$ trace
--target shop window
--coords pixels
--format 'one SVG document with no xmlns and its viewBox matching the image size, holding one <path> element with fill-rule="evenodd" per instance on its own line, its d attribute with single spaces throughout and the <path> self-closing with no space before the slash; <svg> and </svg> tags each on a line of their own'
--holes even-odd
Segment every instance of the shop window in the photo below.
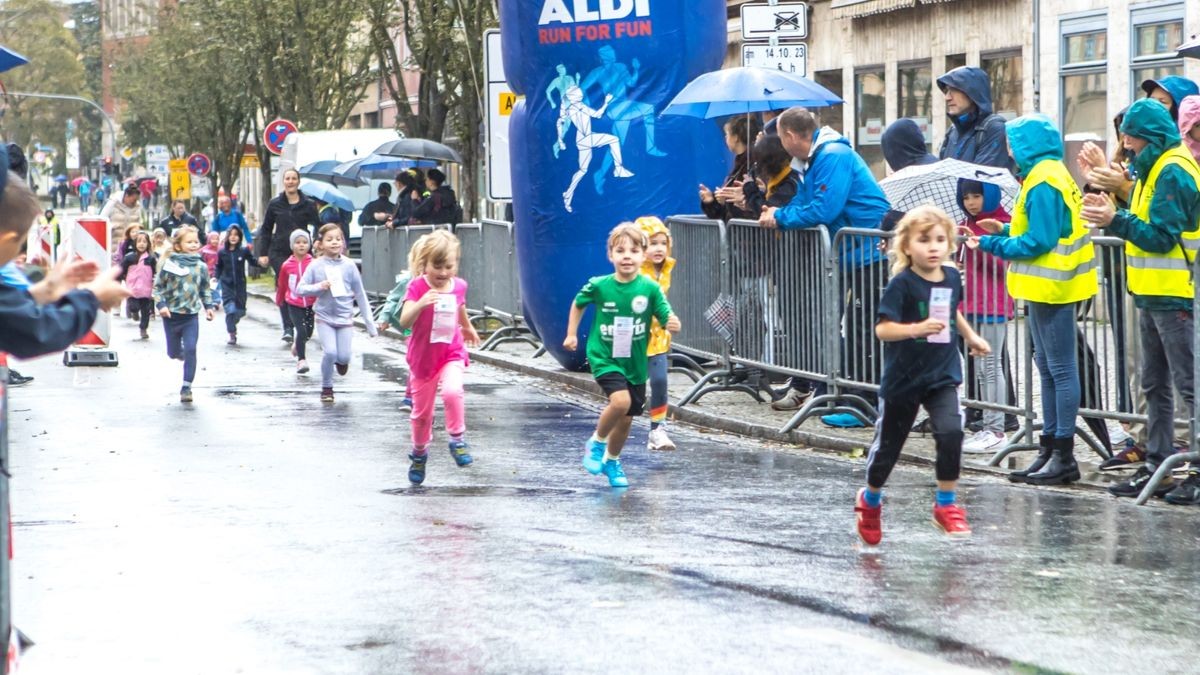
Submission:
<svg viewBox="0 0 1200 675">
<path fill-rule="evenodd" d="M 1001 54 L 989 55 L 981 57 L 981 67 L 988 74 L 992 90 L 994 112 L 1008 119 L 1012 119 L 1022 114 L 1023 104 L 1023 61 L 1019 52 L 1008 52 Z"/>
<path fill-rule="evenodd" d="M 1184 38 L 1183 20 L 1184 16 L 1184 4 L 1172 4 L 1148 8 L 1134 9 L 1131 13 L 1131 85 L 1133 98 L 1140 98 L 1145 95 L 1140 86 L 1144 80 L 1183 74 L 1183 63 L 1176 53 L 1177 48 Z"/>
<path fill-rule="evenodd" d="M 919 64 L 901 65 L 898 69 L 898 118 L 909 118 L 917 123 L 925 137 L 927 149 L 931 148 L 929 141 L 929 128 L 932 106 L 932 68 L 929 62 Z"/>
<path fill-rule="evenodd" d="M 1107 101 L 1107 20 L 1105 14 L 1093 14 L 1085 16 L 1063 19 L 1060 25 L 1061 47 L 1060 76 L 1061 87 L 1060 124 L 1064 136 L 1077 138 L 1087 137 L 1106 139 L 1108 126 Z"/>
<path fill-rule="evenodd" d="M 844 135 L 843 110 L 843 104 L 835 105 L 816 109 L 821 125 L 830 127 Z M 831 91 L 839 97 L 844 99 L 843 90 L 843 74 L 841 70 L 816 71 L 814 78 L 817 83 Z"/>
<path fill-rule="evenodd" d="M 884 162 L 880 141 L 885 124 L 885 108 L 886 84 L 884 70 L 874 70 L 855 73 L 855 148 L 870 166 L 876 177 L 880 178 L 885 175 Z"/>
</svg>

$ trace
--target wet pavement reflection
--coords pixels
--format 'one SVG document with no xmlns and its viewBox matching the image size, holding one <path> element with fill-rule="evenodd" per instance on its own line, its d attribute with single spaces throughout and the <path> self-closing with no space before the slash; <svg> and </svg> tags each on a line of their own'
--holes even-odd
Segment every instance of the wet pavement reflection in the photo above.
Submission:
<svg viewBox="0 0 1200 675">
<path fill-rule="evenodd" d="M 204 332 L 195 405 L 185 408 L 172 399 L 175 370 L 152 344 L 123 343 L 120 369 L 82 374 L 42 360 L 22 370 L 39 377 L 13 401 L 16 622 L 38 642 L 23 673 L 98 672 L 96 664 L 121 663 L 129 672 L 266 673 L 624 672 L 951 672 L 968 669 L 1038 672 L 1183 672 L 1195 670 L 1191 636 L 1199 632 L 1200 530 L 1195 509 L 1139 508 L 1090 491 L 1033 489 L 968 474 L 960 488 L 975 534 L 969 541 L 949 541 L 929 522 L 934 480 L 929 467 L 900 466 L 886 489 L 883 546 L 864 550 L 853 533 L 852 498 L 864 475 L 862 462 L 675 428 L 678 452 L 646 452 L 646 426 L 636 426 L 625 458 L 631 489 L 615 491 L 578 465 L 597 407 L 556 396 L 549 385 L 475 366 L 467 377 L 469 438 L 476 464 L 457 469 L 437 428 L 426 484 L 415 488 L 406 481 L 408 424 L 397 408 L 406 371 L 393 343 L 356 337 L 356 363 L 329 407 L 318 405 L 315 378 L 296 378 L 273 328 L 253 321 L 236 351 L 223 348 L 216 328 Z"/>
</svg>

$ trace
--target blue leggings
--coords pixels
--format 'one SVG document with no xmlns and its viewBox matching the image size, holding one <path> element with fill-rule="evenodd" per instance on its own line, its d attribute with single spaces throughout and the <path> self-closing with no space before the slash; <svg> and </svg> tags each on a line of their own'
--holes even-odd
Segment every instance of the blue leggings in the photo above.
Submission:
<svg viewBox="0 0 1200 675">
<path fill-rule="evenodd" d="M 184 364 L 183 381 L 189 385 L 194 381 L 196 370 L 199 314 L 192 314 L 172 313 L 170 317 L 163 319 L 163 323 L 166 339 L 168 356 L 173 359 L 181 359 Z"/>
<path fill-rule="evenodd" d="M 1074 436 L 1081 395 L 1077 351 L 1076 303 L 1060 305 L 1035 302 L 1028 302 L 1029 314 L 1029 326 L 1035 350 L 1034 357 L 1040 376 L 1043 413 L 1043 433 L 1058 438 L 1070 438 Z"/>
</svg>

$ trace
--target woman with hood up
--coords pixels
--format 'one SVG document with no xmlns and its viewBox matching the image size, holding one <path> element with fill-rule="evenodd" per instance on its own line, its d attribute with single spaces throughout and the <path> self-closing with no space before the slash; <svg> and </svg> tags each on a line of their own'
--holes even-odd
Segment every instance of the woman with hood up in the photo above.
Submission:
<svg viewBox="0 0 1200 675">
<path fill-rule="evenodd" d="M 1167 107 L 1173 120 L 1178 120 L 1180 103 L 1188 96 L 1200 94 L 1200 88 L 1194 81 L 1181 76 L 1172 75 L 1156 79 L 1148 79 L 1142 82 L 1141 89 L 1147 94 L 1147 98 L 1153 98 Z"/>
</svg>

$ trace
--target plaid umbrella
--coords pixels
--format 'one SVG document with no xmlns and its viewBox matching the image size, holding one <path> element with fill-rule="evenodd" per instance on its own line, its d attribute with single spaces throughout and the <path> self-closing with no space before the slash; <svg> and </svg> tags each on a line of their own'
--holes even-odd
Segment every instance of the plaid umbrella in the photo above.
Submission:
<svg viewBox="0 0 1200 675">
<path fill-rule="evenodd" d="M 894 210 L 904 212 L 923 204 L 934 204 L 955 218 L 961 216 L 957 198 L 957 187 L 960 179 L 973 180 L 997 186 L 1001 192 L 1001 205 L 1010 213 L 1021 186 L 1006 169 L 979 165 L 952 159 L 946 159 L 931 164 L 910 166 L 886 178 L 879 183 Z"/>
</svg>

